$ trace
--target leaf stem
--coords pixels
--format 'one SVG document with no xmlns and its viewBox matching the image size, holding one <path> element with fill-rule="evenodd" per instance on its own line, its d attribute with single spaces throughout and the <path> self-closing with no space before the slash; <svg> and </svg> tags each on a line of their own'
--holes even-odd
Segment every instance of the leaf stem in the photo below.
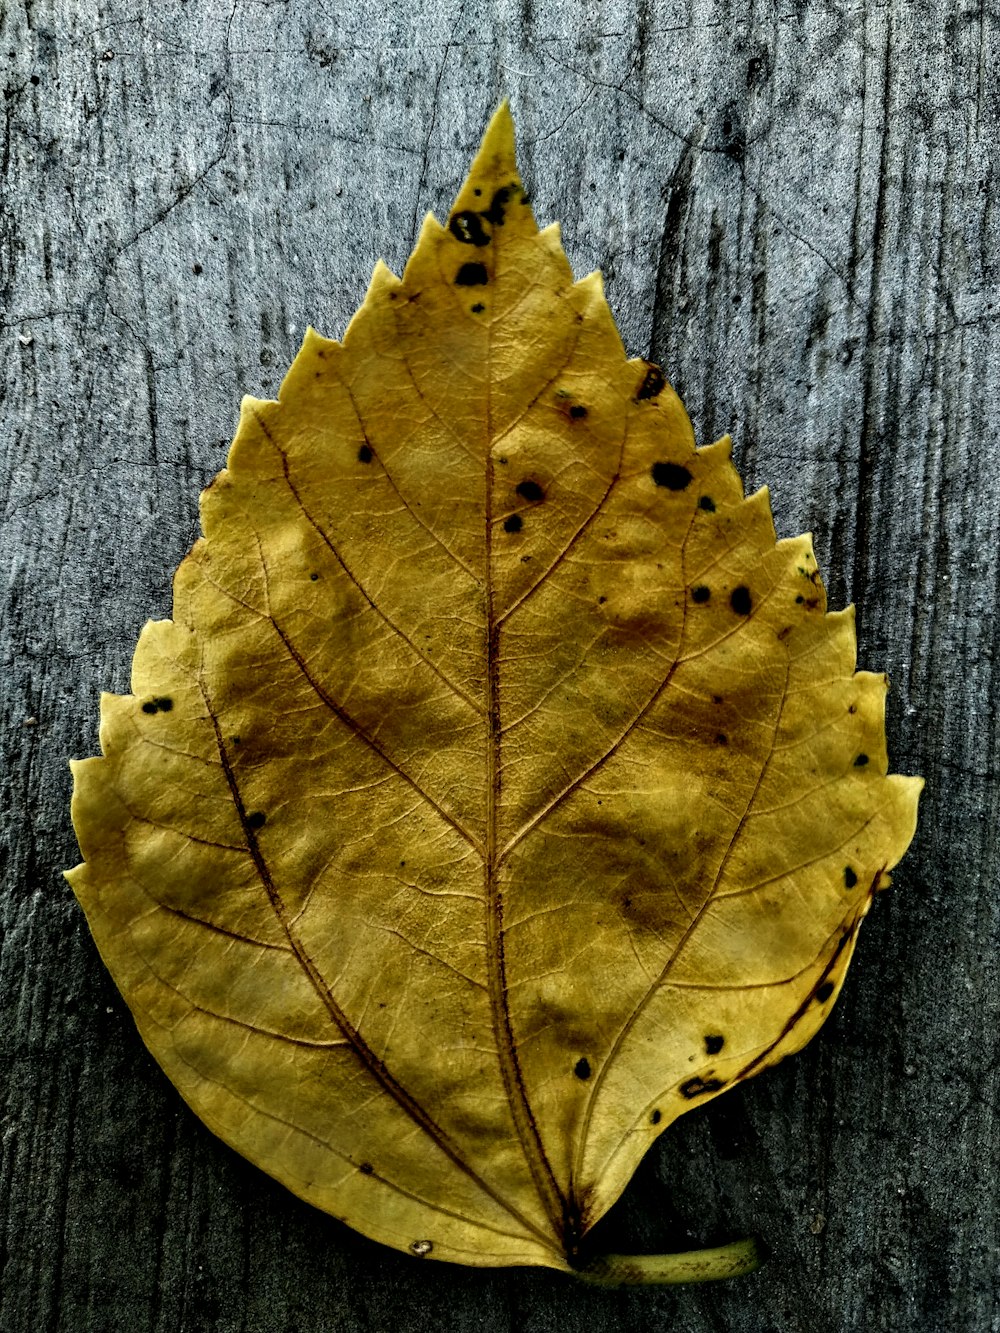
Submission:
<svg viewBox="0 0 1000 1333">
<path fill-rule="evenodd" d="M 610 1254 L 595 1260 L 574 1274 L 582 1281 L 590 1285 L 609 1287 L 628 1285 L 657 1285 L 699 1282 L 733 1278 L 754 1272 L 764 1261 L 755 1239 L 751 1237 L 722 1246 L 672 1254 L 648 1255 L 630 1255 Z"/>
</svg>

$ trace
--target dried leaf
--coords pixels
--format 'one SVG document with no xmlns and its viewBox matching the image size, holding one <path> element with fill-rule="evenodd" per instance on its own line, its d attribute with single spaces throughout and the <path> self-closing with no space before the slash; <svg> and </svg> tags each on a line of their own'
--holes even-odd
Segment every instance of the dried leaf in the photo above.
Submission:
<svg viewBox="0 0 1000 1333">
<path fill-rule="evenodd" d="M 626 359 L 596 273 L 575 283 L 554 226 L 538 231 L 517 174 L 507 107 L 496 114 L 446 227 L 429 216 L 401 281 L 381 263 L 341 345 L 309 332 L 275 403 L 247 399 L 227 467 L 202 496 L 203 535 L 176 573 L 173 620 L 147 623 L 134 656 L 131 696 L 102 698 L 101 758 L 76 762 L 73 816 L 85 862 L 68 874 L 102 953 L 154 1057 L 209 1128 L 298 1194 L 374 1238 L 415 1254 L 472 1264 L 572 1266 L 582 1239 L 618 1196 L 652 1141 L 678 1116 L 802 1047 L 826 1019 L 843 979 L 863 915 L 914 834 L 919 780 L 887 775 L 883 676 L 856 671 L 853 610 L 829 614 L 808 536 L 776 542 L 766 491 L 744 499 L 727 440 L 696 450 L 685 410 L 655 365 Z"/>
</svg>

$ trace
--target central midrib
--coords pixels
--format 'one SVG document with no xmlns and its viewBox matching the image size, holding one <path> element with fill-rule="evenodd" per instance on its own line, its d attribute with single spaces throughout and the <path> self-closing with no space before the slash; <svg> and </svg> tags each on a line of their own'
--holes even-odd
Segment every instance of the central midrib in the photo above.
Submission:
<svg viewBox="0 0 1000 1333">
<path fill-rule="evenodd" d="M 487 731 L 486 781 L 487 785 L 486 855 L 484 861 L 484 895 L 486 910 L 486 958 L 492 1023 L 504 1088 L 520 1143 L 536 1189 L 557 1238 L 564 1239 L 567 1221 L 567 1202 L 554 1177 L 526 1091 L 511 1022 L 506 971 L 502 889 L 498 877 L 498 828 L 502 791 L 502 771 L 499 675 L 499 625 L 496 613 L 493 568 L 494 482 L 492 388 L 492 314 L 486 348 L 485 459 L 485 578 L 487 645 L 486 695 Z M 493 229 L 491 288 L 495 291 L 499 224 Z"/>
</svg>

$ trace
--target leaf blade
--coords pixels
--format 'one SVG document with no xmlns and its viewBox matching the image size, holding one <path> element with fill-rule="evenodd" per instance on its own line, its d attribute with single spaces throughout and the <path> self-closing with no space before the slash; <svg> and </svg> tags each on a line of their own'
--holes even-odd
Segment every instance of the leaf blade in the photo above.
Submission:
<svg viewBox="0 0 1000 1333">
<path fill-rule="evenodd" d="M 507 108 L 496 114 L 445 227 L 429 216 L 401 280 L 380 265 L 341 345 L 309 332 L 273 404 L 246 400 L 227 468 L 202 496 L 203 535 L 176 574 L 173 621 L 147 624 L 133 659 L 132 697 L 102 701 L 102 758 L 75 766 L 74 819 L 85 861 L 68 876 L 150 1051 L 210 1128 L 299 1193 L 387 1244 L 461 1262 L 572 1265 L 580 1239 L 619 1194 L 651 1140 L 679 1114 L 798 1048 L 817 1030 L 835 998 L 871 895 L 912 838 L 919 781 L 886 776 L 883 678 L 856 672 L 852 615 L 829 614 L 808 538 L 776 542 L 766 491 L 745 499 L 725 441 L 697 450 L 683 406 L 654 366 L 626 359 L 597 274 L 575 283 L 553 227 L 538 231 L 517 174 Z"/>
</svg>

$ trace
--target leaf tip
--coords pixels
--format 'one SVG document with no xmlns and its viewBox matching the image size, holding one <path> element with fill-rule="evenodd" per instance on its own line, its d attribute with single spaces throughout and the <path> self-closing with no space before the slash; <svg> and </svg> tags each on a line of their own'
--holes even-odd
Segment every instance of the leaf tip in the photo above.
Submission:
<svg viewBox="0 0 1000 1333">
<path fill-rule="evenodd" d="M 478 212 L 485 202 L 489 215 L 496 208 L 500 217 L 506 206 L 509 192 L 521 190 L 521 181 L 516 162 L 515 129 L 509 103 L 506 98 L 497 108 L 490 120 L 468 173 L 455 201 L 453 212 Z"/>
</svg>

